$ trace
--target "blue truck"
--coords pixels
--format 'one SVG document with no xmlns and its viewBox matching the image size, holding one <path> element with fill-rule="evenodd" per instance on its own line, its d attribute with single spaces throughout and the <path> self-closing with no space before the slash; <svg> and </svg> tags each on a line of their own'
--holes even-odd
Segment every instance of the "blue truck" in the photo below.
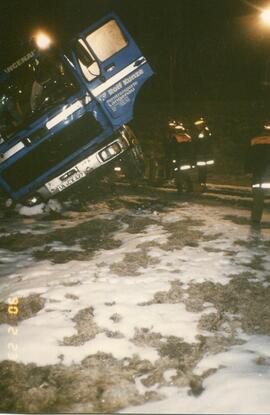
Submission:
<svg viewBox="0 0 270 415">
<path fill-rule="evenodd" d="M 77 182 L 94 177 L 96 172 L 101 172 L 119 160 L 123 162 L 126 170 L 135 175 L 141 171 L 142 154 L 139 143 L 128 124 L 133 118 L 134 101 L 142 85 L 154 72 L 117 15 L 111 13 L 89 27 L 74 38 L 67 48 L 61 51 L 51 45 L 50 40 L 44 33 L 37 34 L 33 39 L 34 45 L 28 53 L 2 70 L 0 74 L 0 187 L 6 195 L 15 201 L 29 202 L 33 203 L 53 197 L 60 192 L 70 189 Z"/>
</svg>

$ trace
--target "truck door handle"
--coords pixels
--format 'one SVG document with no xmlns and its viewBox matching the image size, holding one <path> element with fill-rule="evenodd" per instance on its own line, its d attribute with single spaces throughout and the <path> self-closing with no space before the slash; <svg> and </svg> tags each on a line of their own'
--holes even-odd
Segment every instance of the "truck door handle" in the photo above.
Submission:
<svg viewBox="0 0 270 415">
<path fill-rule="evenodd" d="M 146 61 L 144 57 L 142 57 L 138 59 L 134 64 L 135 67 L 139 66 L 141 64 L 145 61 Z"/>
<path fill-rule="evenodd" d="M 113 62 L 112 64 L 106 67 L 105 66 L 105 70 L 108 72 L 110 72 L 115 68 L 115 64 Z"/>
</svg>

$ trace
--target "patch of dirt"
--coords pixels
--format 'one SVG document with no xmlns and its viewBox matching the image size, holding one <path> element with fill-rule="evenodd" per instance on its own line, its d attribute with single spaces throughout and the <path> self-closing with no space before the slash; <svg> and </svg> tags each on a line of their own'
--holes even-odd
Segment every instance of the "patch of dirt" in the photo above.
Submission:
<svg viewBox="0 0 270 415">
<path fill-rule="evenodd" d="M 48 259 L 56 263 L 63 263 L 73 259 L 77 259 L 82 260 L 91 256 L 96 250 L 103 249 L 111 249 L 120 246 L 120 242 L 113 239 L 112 234 L 121 228 L 121 224 L 116 220 L 100 219 L 94 219 L 76 225 L 76 226 L 53 230 L 47 233 L 37 235 L 33 234 L 28 234 L 26 238 L 24 233 L 17 233 L 0 237 L 0 248 L 4 248 L 13 251 L 23 251 L 37 247 L 45 246 L 43 249 L 35 249 L 33 252 L 34 257 L 39 260 Z M 83 251 L 54 251 L 53 247 L 46 246 L 58 241 L 69 247 L 79 244 Z"/>
<path fill-rule="evenodd" d="M 255 237 L 244 240 L 239 240 L 235 241 L 235 245 L 238 246 L 243 246 L 245 247 L 252 252 L 255 248 L 258 253 L 253 255 L 253 257 L 251 261 L 247 264 L 246 263 L 244 264 L 248 266 L 256 271 L 265 271 L 264 263 L 268 260 L 269 249 L 270 245 L 270 241 L 261 240 L 260 238 Z"/>
<path fill-rule="evenodd" d="M 113 210 L 118 209 L 122 209 L 124 208 L 129 209 L 135 211 L 142 208 L 143 205 L 145 201 L 144 199 L 140 200 L 141 199 L 137 198 L 133 200 L 129 200 L 119 197 L 121 198 L 116 199 L 112 199 L 107 201 L 107 204 L 109 208 Z"/>
<path fill-rule="evenodd" d="M 71 336 L 65 337 L 60 343 L 60 345 L 69 346 L 81 346 L 86 342 L 94 338 L 99 333 L 104 332 L 108 338 L 124 338 L 123 334 L 116 330 L 112 331 L 98 327 L 94 320 L 94 311 L 93 306 L 85 309 L 80 310 L 72 319 L 75 323 L 75 329 L 77 330 L 77 334 Z M 121 320 L 121 316 L 116 313 L 111 316 L 112 320 L 116 323 Z M 63 357 L 62 360 L 64 362 Z"/>
<path fill-rule="evenodd" d="M 223 251 L 225 256 L 230 256 L 231 257 L 235 256 L 235 251 L 231 250 L 227 250 Z"/>
<path fill-rule="evenodd" d="M 117 323 L 121 321 L 122 320 L 122 316 L 118 313 L 114 313 L 110 318 L 114 323 Z"/>
<path fill-rule="evenodd" d="M 269 365 L 268 359 L 262 356 L 260 356 L 255 359 L 255 363 L 260 366 L 263 365 L 261 366 Z"/>
<path fill-rule="evenodd" d="M 117 331 L 104 330 L 104 333 L 105 331 L 107 337 L 112 338 L 116 338 L 121 339 L 119 338 L 124 338 L 124 336 L 121 332 Z"/>
<path fill-rule="evenodd" d="M 211 241 L 219 239 L 222 237 L 222 233 L 217 233 L 215 234 L 207 234 L 206 236 L 206 233 L 203 237 L 203 240 L 206 241 Z"/>
<path fill-rule="evenodd" d="M 234 275 L 227 285 L 216 284 L 209 282 L 189 285 L 188 289 L 183 289 L 180 280 L 172 281 L 170 290 L 156 293 L 151 301 L 139 305 L 145 306 L 155 303 L 177 303 L 184 302 L 187 310 L 193 312 L 203 312 L 206 308 L 205 303 L 212 304 L 216 311 L 202 314 L 197 328 L 206 334 L 197 336 L 197 343 L 191 344 L 184 342 L 181 338 L 173 336 L 163 337 L 158 333 L 154 333 L 147 329 L 137 330 L 132 341 L 137 345 L 143 347 L 147 346 L 155 348 L 159 352 L 160 358 L 156 363 L 153 371 L 141 381 L 146 386 L 152 386 L 157 382 L 161 385 L 166 385 L 162 379 L 164 371 L 170 368 L 176 369 L 177 373 L 171 379 L 171 384 L 181 387 L 189 387 L 189 393 L 196 396 L 203 392 L 203 381 L 206 377 L 215 372 L 216 369 L 211 369 L 199 376 L 194 375 L 193 371 L 199 361 L 207 354 L 214 354 L 222 352 L 234 345 L 239 345 L 245 342 L 237 337 L 240 328 L 248 334 L 269 334 L 270 328 L 270 311 L 268 307 L 270 288 L 266 289 L 259 283 L 253 283 L 253 273 L 243 273 L 239 275 Z M 207 336 L 207 332 L 212 333 Z"/>
<path fill-rule="evenodd" d="M 110 267 L 110 271 L 120 276 L 136 276 L 140 275 L 139 268 L 146 268 L 151 265 L 157 264 L 160 262 L 159 259 L 151 257 L 147 252 L 147 250 L 138 250 L 140 251 L 130 253 L 126 253 L 122 261 L 112 264 Z"/>
<path fill-rule="evenodd" d="M 133 234 L 135 234 L 143 232 L 145 228 L 151 225 L 156 224 L 157 224 L 157 220 L 154 220 L 148 217 L 144 217 L 139 215 L 137 216 L 125 216 L 123 222 L 128 224 L 128 229 L 127 227 L 126 232 Z"/>
<path fill-rule="evenodd" d="M 0 324 L 6 324 L 15 325 L 19 322 L 28 319 L 32 317 L 40 311 L 44 307 L 45 303 L 45 299 L 40 296 L 41 295 L 35 294 L 31 294 L 30 296 L 26 297 L 11 298 L 13 305 L 5 303 L 0 303 Z"/>
<path fill-rule="evenodd" d="M 115 199 L 111 200 L 107 202 L 110 207 L 114 209 L 117 208 L 126 208 L 139 213 L 146 212 L 150 214 L 154 212 L 163 212 L 167 207 L 171 208 L 173 204 L 173 198 L 166 194 L 166 198 L 170 198 L 172 200 L 165 200 L 163 191 L 161 194 L 155 190 L 152 192 L 145 188 L 140 187 L 136 189 L 126 188 L 125 187 L 124 196 L 120 196 L 117 200 Z M 126 197 L 130 194 L 131 198 Z"/>
<path fill-rule="evenodd" d="M 65 298 L 74 300 L 75 302 L 78 298 L 79 300 L 79 297 L 75 295 L 68 293 L 65 295 Z"/>
<path fill-rule="evenodd" d="M 83 251 L 70 250 L 70 249 L 58 251 L 50 247 L 46 247 L 43 249 L 39 249 L 34 251 L 33 253 L 33 257 L 38 261 L 49 260 L 53 263 L 56 264 L 60 264 L 68 262 L 73 260 L 82 261 L 92 258 L 92 254 L 87 254 Z"/>
<path fill-rule="evenodd" d="M 203 392 L 203 388 L 202 386 L 203 380 L 206 376 L 206 372 L 201 376 L 194 375 L 193 370 L 202 357 L 205 351 L 204 350 L 199 343 L 193 344 L 189 344 L 177 337 L 171 336 L 162 338 L 162 336 L 158 333 L 154 333 L 147 329 L 137 330 L 132 341 L 139 346 L 148 346 L 156 348 L 159 353 L 160 357 L 155 363 L 155 366 L 147 369 L 143 375 L 142 384 L 146 387 L 151 387 L 157 384 L 164 386 L 174 385 L 180 387 L 188 387 L 190 394 L 197 396 Z M 165 380 L 164 373 L 171 368 L 175 369 L 176 373 L 169 381 Z M 209 371 L 207 375 L 214 372 L 213 371 Z"/>
<path fill-rule="evenodd" d="M 203 232 L 195 228 L 203 225 L 203 221 L 195 220 L 190 219 L 181 220 L 171 223 L 162 223 L 162 225 L 166 231 L 170 234 L 166 243 L 161 245 L 162 249 L 167 250 L 181 249 L 187 246 L 195 247 L 198 246 L 198 242 L 203 239 Z"/>
<path fill-rule="evenodd" d="M 253 249 L 254 248 L 262 250 L 266 252 L 266 254 L 268 254 L 270 246 L 270 240 L 262 240 L 260 236 L 260 234 L 254 234 L 256 235 L 252 235 L 250 238 L 243 240 L 241 239 L 234 242 L 235 245 L 243 246 L 249 249 Z"/>
<path fill-rule="evenodd" d="M 81 282 L 77 280 L 75 281 L 71 281 L 63 282 L 62 285 L 67 287 L 72 286 L 81 285 Z"/>
<path fill-rule="evenodd" d="M 170 281 L 171 287 L 168 291 L 160 291 L 155 293 L 153 299 L 147 302 L 142 303 L 138 304 L 141 306 L 145 306 L 153 304 L 161 304 L 159 303 L 166 304 L 164 303 L 170 304 L 179 303 L 182 301 L 182 297 L 184 293 L 183 289 L 182 288 L 182 284 L 179 280 L 175 280 L 171 282 Z"/>
<path fill-rule="evenodd" d="M 165 251 L 168 250 L 181 249 L 186 246 L 194 247 L 198 246 L 198 241 L 203 238 L 203 232 L 199 231 L 194 228 L 197 226 L 202 226 L 203 222 L 195 220 L 188 219 L 171 223 L 162 223 L 161 220 L 149 220 L 149 218 L 137 217 L 129 217 L 128 220 L 125 218 L 129 225 L 127 232 L 135 233 L 142 232 L 145 227 L 154 223 L 162 226 L 169 234 L 167 242 L 160 244 L 154 241 L 146 242 L 143 243 L 138 246 L 141 250 L 133 253 L 127 253 L 122 261 L 121 261 L 110 266 L 111 271 L 120 276 L 133 275 L 141 275 L 138 271 L 140 267 L 145 268 L 151 265 L 158 264 L 160 261 L 156 258 L 151 257 L 148 253 L 152 247 L 158 246 Z"/>
<path fill-rule="evenodd" d="M 74 316 L 72 320 L 76 323 L 75 327 L 77 331 L 77 334 L 69 337 L 65 337 L 61 343 L 61 345 L 68 346 L 79 346 L 83 344 L 87 341 L 94 338 L 101 331 L 98 327 L 94 321 L 94 309 L 91 307 L 81 310 Z"/>
<path fill-rule="evenodd" d="M 264 263 L 265 261 L 265 256 L 263 255 L 254 255 L 250 263 L 246 264 L 249 267 L 257 271 L 265 271 Z"/>
<path fill-rule="evenodd" d="M 224 252 L 223 250 L 217 248 L 209 247 L 204 247 L 203 249 L 207 252 L 213 253 Z M 235 255 L 234 251 L 233 253 L 229 255 L 231 255 Z M 228 256 L 229 254 L 227 254 Z"/>
<path fill-rule="evenodd" d="M 200 358 L 199 347 L 195 344 L 190 344 L 185 342 L 178 337 L 172 336 L 168 336 L 166 343 L 160 345 L 159 350 L 160 355 L 169 357 L 172 360 L 177 359 L 177 369 L 186 370 L 193 366 L 195 360 L 196 361 Z"/>
<path fill-rule="evenodd" d="M 150 329 L 146 328 L 139 328 L 141 329 L 136 328 L 135 331 L 132 341 L 134 344 L 140 347 L 143 347 L 147 346 L 151 347 L 158 348 L 161 343 L 162 335 L 159 333 L 152 332 Z"/>
<path fill-rule="evenodd" d="M 61 364 L 38 367 L 33 364 L 26 365 L 9 361 L 0 362 L 0 391 L 1 395 L 0 410 L 7 412 L 32 412 L 56 413 L 93 412 L 112 413 L 127 406 L 141 404 L 148 400 L 150 396 L 139 394 L 134 381 L 135 377 L 154 369 L 148 361 L 142 361 L 137 358 L 118 360 L 108 354 L 98 353 L 84 359 L 81 364 L 68 367 Z M 158 394 L 154 394 L 156 399 Z"/>
<path fill-rule="evenodd" d="M 198 284 L 190 284 L 187 292 L 190 297 L 184 301 L 189 311 L 197 311 L 197 307 L 194 307 L 197 301 L 202 303 L 210 301 L 217 310 L 217 315 L 212 315 L 204 316 L 200 323 L 202 328 L 212 331 L 222 331 L 224 324 L 228 331 L 229 323 L 232 337 L 236 328 L 240 327 L 248 334 L 259 334 L 270 335 L 270 310 L 269 305 L 270 291 L 270 287 L 265 287 L 260 283 L 253 280 L 255 274 L 246 272 L 236 275 L 231 275 L 232 278 L 227 285 L 217 284 L 210 282 L 206 282 Z M 233 323 L 227 315 L 237 315 Z"/>
<path fill-rule="evenodd" d="M 59 251 L 55 250 L 51 247 L 47 246 L 43 249 L 39 249 L 32 252 L 35 259 L 41 260 L 48 259 L 55 263 L 65 263 L 71 260 L 86 260 L 91 258 L 97 250 L 103 249 L 108 250 L 116 248 L 120 246 L 121 242 L 114 239 L 113 234 L 116 230 L 120 229 L 120 224 L 115 220 L 95 219 L 81 224 L 75 227 L 58 230 L 56 233 L 50 233 L 46 239 L 45 243 L 49 243 L 55 241 L 59 241 L 63 243 L 67 246 L 71 246 L 78 243 L 83 251 L 67 250 Z"/>
<path fill-rule="evenodd" d="M 190 395 L 198 396 L 204 391 L 203 382 L 206 377 L 214 373 L 216 369 L 209 369 L 200 376 L 194 374 L 194 369 L 206 353 L 219 353 L 233 345 L 243 343 L 237 339 L 236 331 L 240 328 L 249 333 L 269 334 L 269 309 L 268 304 L 269 290 L 249 280 L 254 274 L 246 273 L 233 276 L 227 286 L 210 282 L 191 284 L 184 290 L 180 281 L 176 280 L 171 282 L 171 288 L 166 292 L 157 292 L 151 302 L 139 305 L 144 306 L 155 303 L 175 303 L 184 302 L 190 311 L 205 310 L 204 302 L 212 303 L 217 311 L 201 315 L 199 329 L 210 332 L 211 336 L 203 335 L 197 336 L 197 342 L 190 344 L 175 336 L 164 337 L 159 333 L 153 332 L 147 328 L 136 328 L 132 342 L 140 347 L 154 347 L 161 357 L 153 364 L 146 360 L 141 360 L 136 356 L 119 360 L 108 354 L 100 353 L 87 357 L 80 364 L 69 367 L 59 364 L 39 368 L 34 365 L 23 365 L 18 363 L 5 361 L 0 363 L 0 393 L 3 397 L 0 404 L 0 410 L 12 412 L 104 412 L 115 412 L 131 405 L 139 405 L 151 400 L 157 400 L 162 398 L 158 390 L 153 393 L 150 389 L 141 395 L 136 387 L 135 379 L 139 379 L 146 388 L 151 388 L 153 385 L 187 387 Z M 63 345 L 79 345 L 95 336 L 99 330 L 94 321 L 94 310 L 89 308 L 80 311 L 74 318 L 78 334 L 64 339 Z M 117 331 L 105 331 L 107 336 L 118 338 L 123 336 Z M 165 371 L 174 368 L 176 373 L 167 381 Z M 114 312 L 110 318 L 117 323 L 121 320 L 121 316 Z M 258 358 L 257 365 L 264 365 L 265 361 Z"/>
<path fill-rule="evenodd" d="M 223 218 L 224 220 L 228 220 L 233 223 L 240 225 L 250 225 L 250 218 L 240 216 L 228 215 L 224 215 Z"/>
<path fill-rule="evenodd" d="M 103 304 L 110 307 L 116 304 L 116 302 L 114 301 L 110 302 L 106 302 Z"/>
</svg>

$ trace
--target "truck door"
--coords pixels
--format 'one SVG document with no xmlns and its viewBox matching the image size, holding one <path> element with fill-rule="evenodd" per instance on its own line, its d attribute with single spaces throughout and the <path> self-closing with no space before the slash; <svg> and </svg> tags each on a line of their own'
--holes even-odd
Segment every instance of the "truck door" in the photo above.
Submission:
<svg viewBox="0 0 270 415">
<path fill-rule="evenodd" d="M 134 102 L 139 90 L 143 84 L 153 73 L 151 68 L 134 41 L 118 17 L 114 14 L 110 14 L 98 22 L 88 28 L 78 36 L 74 43 L 73 54 L 77 68 L 93 99 L 96 99 L 106 113 L 113 128 L 116 129 L 124 124 L 128 123 L 133 117 L 133 110 Z"/>
</svg>

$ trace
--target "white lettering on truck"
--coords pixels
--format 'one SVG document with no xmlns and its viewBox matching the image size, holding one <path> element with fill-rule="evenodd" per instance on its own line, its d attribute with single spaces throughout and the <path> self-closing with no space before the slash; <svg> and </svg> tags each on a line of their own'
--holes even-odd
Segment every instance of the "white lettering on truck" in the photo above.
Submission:
<svg viewBox="0 0 270 415">
<path fill-rule="evenodd" d="M 124 85 L 128 85 L 130 83 L 135 79 L 139 77 L 144 73 L 143 69 L 139 69 L 138 71 L 132 74 L 124 79 L 123 78 L 123 83 Z"/>
<path fill-rule="evenodd" d="M 35 51 L 31 51 L 33 52 L 30 52 L 26 55 L 21 58 L 5 69 L 4 68 L 4 72 L 9 73 L 11 72 L 20 66 L 24 63 L 31 59 L 35 54 Z"/>
</svg>

